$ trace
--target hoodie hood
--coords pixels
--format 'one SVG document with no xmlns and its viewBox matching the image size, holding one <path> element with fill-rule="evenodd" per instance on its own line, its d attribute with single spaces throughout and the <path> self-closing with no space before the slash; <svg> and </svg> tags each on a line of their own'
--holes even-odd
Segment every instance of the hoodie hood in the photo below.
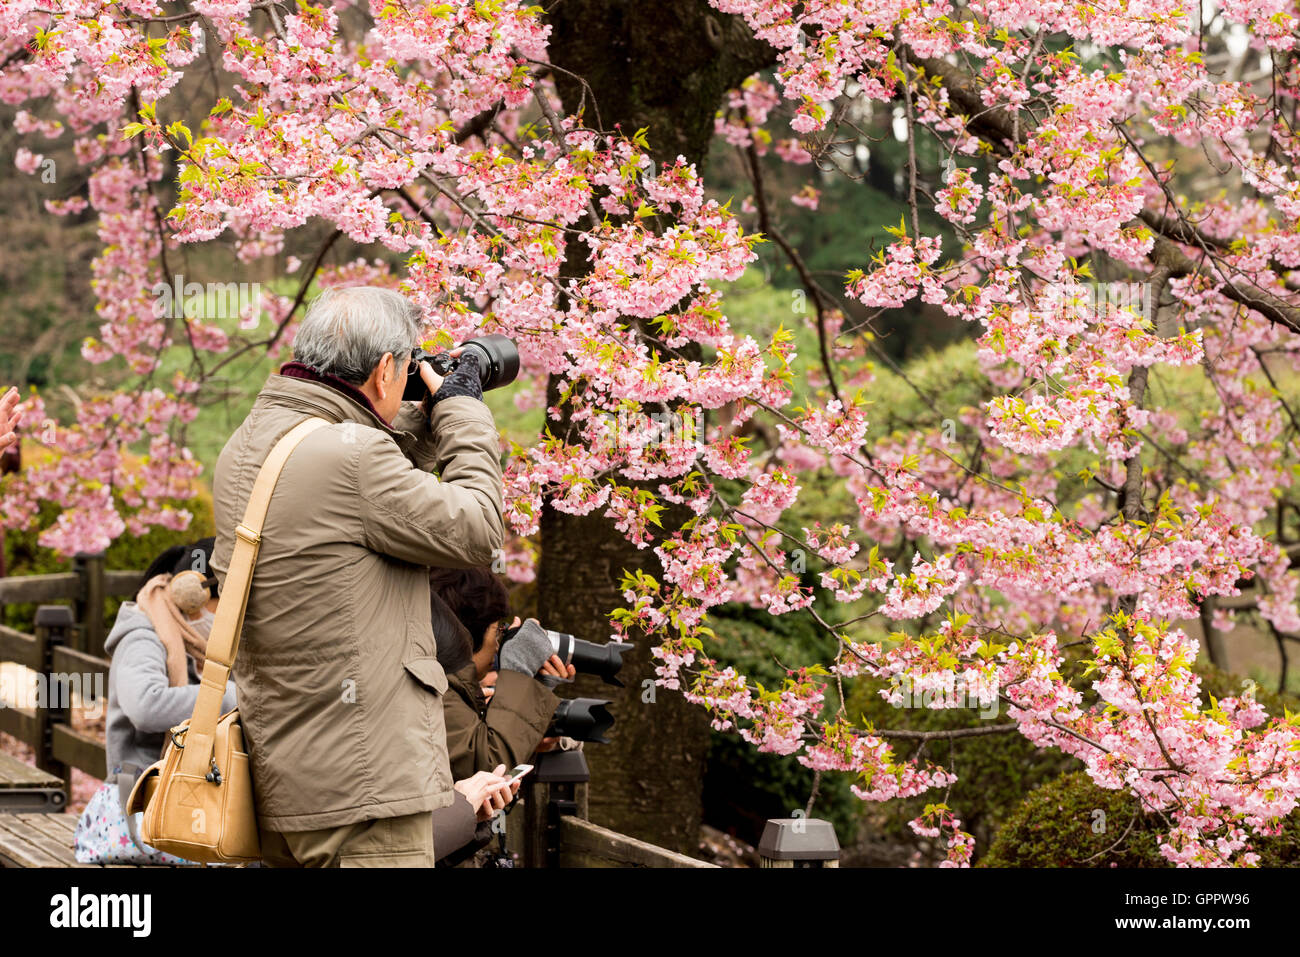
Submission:
<svg viewBox="0 0 1300 957">
<path fill-rule="evenodd" d="M 105 640 L 104 647 L 106 655 L 111 656 L 114 650 L 128 633 L 141 629 L 154 632 L 153 625 L 148 617 L 135 601 L 125 601 L 120 607 L 115 622 Z"/>
</svg>

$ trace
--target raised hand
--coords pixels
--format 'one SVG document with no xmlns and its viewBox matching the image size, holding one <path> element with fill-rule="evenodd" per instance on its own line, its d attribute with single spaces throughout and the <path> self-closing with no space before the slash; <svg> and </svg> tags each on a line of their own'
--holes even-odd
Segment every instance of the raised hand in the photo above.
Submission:
<svg viewBox="0 0 1300 957">
<path fill-rule="evenodd" d="M 16 388 L 10 387 L 0 399 L 0 453 L 17 441 L 17 434 L 16 430 L 22 416 L 21 412 L 16 410 L 20 400 L 20 394 Z"/>
</svg>

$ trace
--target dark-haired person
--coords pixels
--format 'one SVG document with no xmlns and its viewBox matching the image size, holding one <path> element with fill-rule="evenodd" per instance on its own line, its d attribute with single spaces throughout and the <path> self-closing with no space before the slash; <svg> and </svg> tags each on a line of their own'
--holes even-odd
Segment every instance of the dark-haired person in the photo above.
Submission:
<svg viewBox="0 0 1300 957">
<path fill-rule="evenodd" d="M 460 778 L 501 765 L 509 767 L 525 762 L 542 744 L 559 700 L 541 679 L 555 681 L 572 678 L 576 672 L 554 655 L 547 636 L 536 621 L 530 618 L 500 652 L 499 672 L 490 702 L 482 685 L 498 652 L 501 623 L 509 611 L 506 589 L 488 567 L 463 569 L 433 569 L 430 573 L 432 621 L 438 655 L 449 680 L 444 702 L 447 743 L 453 775 Z"/>
<path fill-rule="evenodd" d="M 138 835 L 138 822 L 128 819 L 122 809 L 139 772 L 160 758 L 168 731 L 192 716 L 208 639 L 217 605 L 217 581 L 209 569 L 214 540 L 210 537 L 185 546 L 173 546 L 158 556 L 144 573 L 134 601 L 123 602 L 104 646 L 110 660 L 105 736 L 107 781 L 88 803 L 78 823 L 75 840 L 77 859 L 83 863 L 181 863 L 180 859 L 143 844 Z M 222 705 L 223 714 L 237 706 L 234 681 L 228 683 Z"/>
</svg>

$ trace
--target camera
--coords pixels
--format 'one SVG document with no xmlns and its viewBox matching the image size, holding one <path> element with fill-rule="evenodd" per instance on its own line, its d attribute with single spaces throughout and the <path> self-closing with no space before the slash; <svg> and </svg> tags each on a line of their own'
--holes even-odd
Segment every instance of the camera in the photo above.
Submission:
<svg viewBox="0 0 1300 957">
<path fill-rule="evenodd" d="M 438 374 L 445 377 L 458 367 L 460 359 L 471 353 L 477 354 L 482 389 L 486 391 L 510 384 L 518 375 L 520 363 L 516 344 L 508 337 L 498 333 L 470 339 L 462 345 L 462 356 L 453 358 L 448 352 L 433 354 L 417 348 L 411 357 L 415 361 L 429 361 Z M 423 399 L 428 390 L 422 378 L 415 374 L 409 377 L 402 396 L 403 400 L 418 401 Z"/>
<path fill-rule="evenodd" d="M 553 716 L 546 736 L 566 736 L 579 741 L 599 743 L 608 743 L 607 732 L 612 728 L 615 719 L 608 711 L 609 700 L 587 698 L 562 699 Z"/>
<path fill-rule="evenodd" d="M 579 639 L 571 634 L 545 630 L 554 652 L 565 665 L 572 664 L 579 673 L 600 676 L 606 684 L 622 687 L 624 683 L 616 677 L 623 664 L 623 655 L 635 646 L 629 642 L 610 642 L 603 645 Z M 514 635 L 519 628 L 506 629 L 501 638 L 502 645 Z"/>
<path fill-rule="evenodd" d="M 577 638 L 571 634 L 543 629 L 550 642 L 553 653 L 566 665 L 572 664 L 577 672 L 600 676 L 606 684 L 622 687 L 623 683 L 617 676 L 623 665 L 623 657 L 634 645 L 628 642 L 610 642 L 603 645 Z M 581 741 L 608 743 L 607 734 L 616 721 L 607 708 L 611 701 L 589 698 L 562 699 L 552 718 L 547 736 L 565 736 Z M 502 648 L 524 626 L 520 625 L 503 631 L 500 641 Z"/>
</svg>

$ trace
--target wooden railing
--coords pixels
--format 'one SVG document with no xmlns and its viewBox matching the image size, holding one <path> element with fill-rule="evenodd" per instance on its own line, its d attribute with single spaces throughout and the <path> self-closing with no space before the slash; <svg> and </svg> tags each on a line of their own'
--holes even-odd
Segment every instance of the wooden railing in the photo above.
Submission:
<svg viewBox="0 0 1300 957">
<path fill-rule="evenodd" d="M 106 707 L 106 700 L 93 701 L 92 689 L 107 695 L 109 663 L 104 657 L 106 599 L 134 595 L 142 572 L 136 570 L 105 570 L 104 554 L 77 554 L 72 572 L 0 578 L 0 605 L 38 603 L 33 635 L 0 624 L 0 661 L 17 663 L 35 672 L 40 706 L 30 708 L 8 704 L 0 708 L 0 729 L 33 748 L 37 767 L 63 780 L 66 795 L 72 767 L 102 780 L 107 774 L 105 750 L 102 741 L 73 727 L 71 716 L 71 689 L 81 693 L 83 705 Z M 72 606 L 47 604 L 60 601 L 70 602 Z"/>
<path fill-rule="evenodd" d="M 712 868 L 716 866 L 608 829 L 576 816 L 565 816 L 560 818 L 558 867 Z"/>
<path fill-rule="evenodd" d="M 96 657 L 103 657 L 106 633 L 105 616 L 107 599 L 111 597 L 129 597 L 135 593 L 142 572 L 135 570 L 106 570 L 104 553 L 75 555 L 72 572 L 0 578 L 0 606 L 11 604 L 44 604 L 67 601 L 72 603 L 77 629 L 69 645 L 77 650 Z"/>
<path fill-rule="evenodd" d="M 509 816 L 505 843 L 508 850 L 517 855 L 521 865 L 528 868 L 599 867 L 710 868 L 717 866 L 603 827 L 588 820 L 588 785 L 586 760 L 574 751 L 567 754 L 568 765 L 579 772 L 568 780 L 563 780 L 564 775 L 547 774 L 546 765 L 558 756 L 553 752 L 537 756 L 537 773 L 525 777 L 519 796 L 522 806 Z"/>
</svg>

